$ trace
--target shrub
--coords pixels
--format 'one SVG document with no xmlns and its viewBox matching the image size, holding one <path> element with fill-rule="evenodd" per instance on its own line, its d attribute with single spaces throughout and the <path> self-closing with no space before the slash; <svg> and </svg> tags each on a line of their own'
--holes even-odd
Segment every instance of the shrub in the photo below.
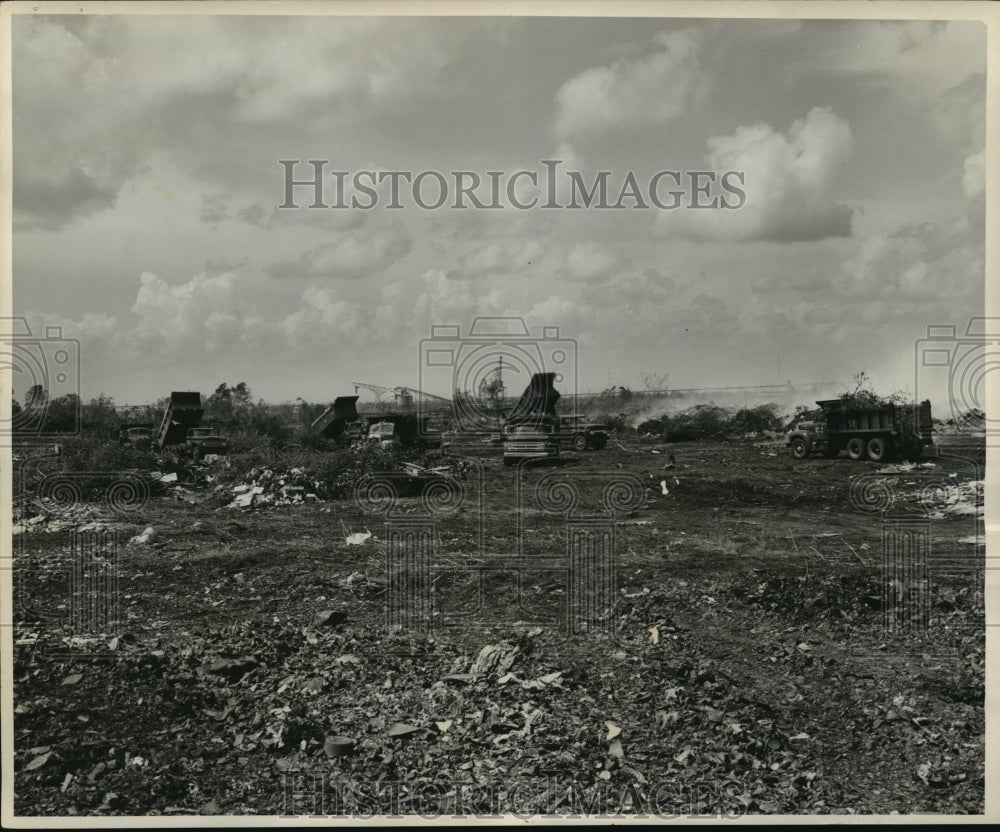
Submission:
<svg viewBox="0 0 1000 832">
<path fill-rule="evenodd" d="M 664 441 L 677 442 L 724 438 L 730 431 L 729 417 L 726 410 L 714 404 L 700 404 L 672 416 L 668 415 L 664 416 Z"/>
</svg>

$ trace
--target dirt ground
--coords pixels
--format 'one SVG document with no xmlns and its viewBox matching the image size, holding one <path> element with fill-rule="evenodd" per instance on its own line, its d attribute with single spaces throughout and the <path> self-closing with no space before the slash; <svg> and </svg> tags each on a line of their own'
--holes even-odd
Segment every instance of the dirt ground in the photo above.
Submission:
<svg viewBox="0 0 1000 832">
<path fill-rule="evenodd" d="M 793 460 L 785 448 L 752 441 L 674 445 L 614 439 L 606 451 L 568 454 L 560 466 L 505 468 L 497 455 L 472 458 L 458 487 L 439 483 L 422 497 L 403 487 L 387 515 L 376 488 L 367 503 L 332 501 L 241 510 L 226 508 L 232 492 L 203 489 L 181 499 L 168 490 L 124 521 L 104 523 L 117 537 L 117 626 L 103 636 L 74 629 L 70 554 L 73 530 L 30 530 L 15 536 L 15 811 L 24 815 L 260 814 L 287 815 L 640 814 L 651 818 L 779 813 L 981 813 L 984 806 L 984 658 L 983 579 L 981 446 L 944 447 L 922 467 L 885 471 L 885 464 L 823 459 Z M 923 554 L 928 570 L 924 594 L 911 567 Z M 151 525 L 156 534 L 145 543 L 127 541 Z"/>
</svg>

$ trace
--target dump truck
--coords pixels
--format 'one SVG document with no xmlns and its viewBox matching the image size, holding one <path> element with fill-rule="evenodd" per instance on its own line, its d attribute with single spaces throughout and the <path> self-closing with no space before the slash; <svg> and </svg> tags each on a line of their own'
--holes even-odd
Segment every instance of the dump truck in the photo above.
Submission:
<svg viewBox="0 0 1000 832">
<path fill-rule="evenodd" d="M 338 396 L 332 404 L 323 411 L 312 423 L 312 428 L 323 437 L 330 439 L 335 439 L 345 436 L 349 438 L 360 438 L 362 432 L 358 413 L 356 406 L 359 396 Z"/>
<path fill-rule="evenodd" d="M 406 413 L 385 413 L 367 417 L 368 424 L 367 435 L 369 440 L 376 440 L 385 447 L 389 443 L 415 447 L 425 450 L 442 448 L 442 433 L 429 427 L 429 416 Z"/>
<path fill-rule="evenodd" d="M 170 447 L 176 449 L 180 455 L 188 455 L 198 459 L 208 454 L 225 454 L 228 450 L 226 440 L 209 427 L 199 427 L 204 414 L 200 392 L 172 392 L 162 421 L 154 439 L 154 447 L 158 452 Z"/>
<path fill-rule="evenodd" d="M 555 373 L 535 373 L 521 397 L 509 413 L 502 431 L 504 442 L 504 465 L 511 466 L 523 460 L 536 459 L 559 459 L 560 442 L 556 434 L 557 417 L 555 411 L 555 404 L 561 396 L 554 388 Z"/>
<path fill-rule="evenodd" d="M 850 459 L 858 460 L 866 458 L 877 462 L 901 456 L 917 454 L 925 447 L 933 444 L 933 432 L 930 400 L 924 400 L 918 404 L 900 405 L 889 403 L 872 406 L 857 406 L 841 399 L 817 401 L 823 418 L 799 422 L 787 435 L 787 444 L 795 458 L 804 459 L 815 453 L 819 453 L 828 458 L 835 458 L 845 449 Z"/>
<path fill-rule="evenodd" d="M 158 451 L 170 446 L 177 446 L 183 444 L 187 437 L 187 433 L 190 428 L 198 427 L 204 414 L 200 392 L 172 392 L 164 415 L 156 435 L 154 445 Z"/>
</svg>

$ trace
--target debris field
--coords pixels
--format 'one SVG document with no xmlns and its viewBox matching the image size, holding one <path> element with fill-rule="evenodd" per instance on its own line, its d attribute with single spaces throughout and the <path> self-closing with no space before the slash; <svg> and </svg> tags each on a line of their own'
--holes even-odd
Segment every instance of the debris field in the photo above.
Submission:
<svg viewBox="0 0 1000 832">
<path fill-rule="evenodd" d="M 459 459 L 442 456 L 395 467 L 390 492 L 356 482 L 355 496 L 330 492 L 303 467 L 259 466 L 236 478 L 223 461 L 208 462 L 202 478 L 151 477 L 150 498 L 132 512 L 110 514 L 98 502 L 65 509 L 35 501 L 15 520 L 14 721 L 16 812 L 43 815 L 284 815 L 477 814 L 735 817 L 747 814 L 979 813 L 984 805 L 984 663 L 982 482 L 974 464 L 941 453 L 914 465 L 816 458 L 796 461 L 778 441 L 695 442 L 671 445 L 634 436 L 613 438 L 606 450 L 564 454 L 558 465 L 505 467 L 498 455 Z M 114 541 L 114 619 L 107 632 L 81 632 L 72 615 L 82 578 L 67 566 L 74 546 L 90 538 Z M 924 529 L 929 565 L 925 583 L 885 576 L 886 540 L 903 527 Z M 583 610 L 572 539 L 599 528 L 614 544 L 598 573 L 597 606 Z M 423 571 L 399 572 L 398 536 L 402 528 L 430 528 Z"/>
</svg>

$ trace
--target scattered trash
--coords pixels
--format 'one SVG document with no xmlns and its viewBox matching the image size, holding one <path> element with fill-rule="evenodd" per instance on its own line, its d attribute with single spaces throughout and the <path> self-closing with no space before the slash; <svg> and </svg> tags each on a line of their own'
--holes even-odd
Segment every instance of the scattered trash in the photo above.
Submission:
<svg viewBox="0 0 1000 832">
<path fill-rule="evenodd" d="M 494 674 L 499 676 L 509 671 L 516 660 L 520 649 L 506 641 L 495 645 L 488 645 L 482 649 L 469 671 L 473 676 L 482 676 Z"/>
<path fill-rule="evenodd" d="M 325 610 L 315 614 L 310 625 L 314 628 L 327 627 L 336 627 L 340 626 L 346 621 L 347 613 L 343 611 L 333 610 Z"/>
<path fill-rule="evenodd" d="M 255 467 L 247 474 L 247 481 L 230 486 L 232 501 L 225 507 L 233 509 L 246 509 L 272 505 L 277 506 L 319 502 L 326 491 L 325 482 L 309 477 L 303 469 L 297 467 L 282 471 L 264 467 Z"/>
<path fill-rule="evenodd" d="M 129 542 L 130 545 L 148 545 L 155 539 L 156 535 L 155 529 L 151 526 L 149 526 L 139 535 L 132 537 Z"/>
<path fill-rule="evenodd" d="M 348 535 L 345 542 L 349 545 L 359 545 L 363 544 L 373 537 L 371 532 L 359 532 Z"/>
<path fill-rule="evenodd" d="M 347 756 L 353 753 L 355 749 L 355 740 L 349 737 L 336 735 L 326 737 L 324 744 L 324 753 L 329 757 L 340 757 Z"/>
<path fill-rule="evenodd" d="M 421 731 L 421 728 L 406 723 L 396 722 L 390 728 L 387 735 L 391 738 L 406 736 Z"/>
</svg>

